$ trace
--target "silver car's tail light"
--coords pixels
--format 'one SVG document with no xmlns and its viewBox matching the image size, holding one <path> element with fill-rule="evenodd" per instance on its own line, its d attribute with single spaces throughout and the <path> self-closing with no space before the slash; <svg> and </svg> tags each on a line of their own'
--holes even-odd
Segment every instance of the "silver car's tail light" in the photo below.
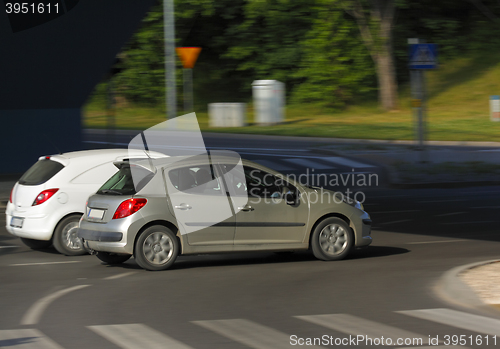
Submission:
<svg viewBox="0 0 500 349">
<path fill-rule="evenodd" d="M 46 201 L 56 193 L 59 189 L 58 188 L 56 189 L 48 189 L 43 191 L 39 194 L 38 194 L 33 203 L 32 206 L 40 205 Z"/>
<path fill-rule="evenodd" d="M 138 211 L 147 204 L 147 199 L 143 198 L 131 198 L 120 203 L 114 214 L 112 219 L 118 219 L 127 217 Z"/>
</svg>

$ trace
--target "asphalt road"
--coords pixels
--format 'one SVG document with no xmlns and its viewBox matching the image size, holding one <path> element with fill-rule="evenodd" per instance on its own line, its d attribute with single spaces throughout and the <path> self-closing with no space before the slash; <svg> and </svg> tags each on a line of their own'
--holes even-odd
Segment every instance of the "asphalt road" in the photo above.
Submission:
<svg viewBox="0 0 500 349">
<path fill-rule="evenodd" d="M 308 338 L 344 342 L 343 347 L 353 346 L 349 336 L 368 335 L 375 341 L 392 337 L 392 347 L 405 347 L 396 343 L 397 338 L 409 341 L 422 336 L 424 347 L 437 336 L 443 346 L 456 335 L 465 342 L 461 348 L 494 347 L 500 345 L 500 317 L 463 308 L 437 297 L 434 291 L 443 273 L 456 266 L 499 257 L 500 247 L 498 200 L 500 187 L 487 187 L 437 190 L 392 190 L 375 186 L 361 189 L 366 194 L 365 207 L 374 220 L 373 243 L 368 249 L 357 251 L 347 260 L 332 262 L 318 261 L 308 252 L 279 255 L 271 253 L 234 254 L 180 257 L 172 270 L 150 273 L 139 268 L 132 259 L 120 266 L 105 266 L 94 256 L 65 257 L 50 250 L 32 251 L 0 227 L 0 347 L 17 348 L 157 348 L 214 348 L 221 349 L 311 347 L 298 345 Z M 332 168 L 322 168 L 325 174 L 345 173 L 349 166 L 341 167 L 338 159 L 300 158 L 297 153 L 313 155 L 305 151 L 295 151 L 288 145 L 264 152 L 270 157 L 257 154 L 257 160 L 269 160 L 274 157 L 276 162 L 290 167 L 297 173 L 304 171 L 305 162 L 291 162 L 284 159 L 308 159 L 320 164 L 330 164 Z M 371 346 L 362 338 L 355 345 L 362 348 Z M 5 217 L 0 216 L 0 226 L 5 226 Z M 369 174 L 379 169 L 368 167 Z M 340 345 L 321 345 L 326 348 Z"/>
</svg>

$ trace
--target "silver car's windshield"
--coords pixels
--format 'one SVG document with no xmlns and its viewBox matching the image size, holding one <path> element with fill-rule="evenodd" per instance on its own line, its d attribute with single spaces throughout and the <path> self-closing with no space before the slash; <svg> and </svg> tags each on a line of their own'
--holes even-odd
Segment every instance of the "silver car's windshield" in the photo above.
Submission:
<svg viewBox="0 0 500 349">
<path fill-rule="evenodd" d="M 118 172 L 114 175 L 98 190 L 96 194 L 105 195 L 134 195 L 146 185 L 153 177 L 154 173 L 147 170 L 139 166 L 135 166 L 133 172 L 130 166 L 126 165 L 120 168 Z M 139 181 L 134 186 L 134 178 Z M 133 179 L 132 172 L 135 174 Z"/>
</svg>

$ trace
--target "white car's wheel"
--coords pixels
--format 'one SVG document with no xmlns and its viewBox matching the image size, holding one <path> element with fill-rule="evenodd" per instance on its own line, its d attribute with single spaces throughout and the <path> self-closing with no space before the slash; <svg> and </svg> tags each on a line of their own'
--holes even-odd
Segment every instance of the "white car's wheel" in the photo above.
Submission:
<svg viewBox="0 0 500 349">
<path fill-rule="evenodd" d="M 67 217 L 60 221 L 55 230 L 53 238 L 53 242 L 54 246 L 59 253 L 69 256 L 73 256 L 80 255 L 88 253 L 81 240 L 77 235 L 79 226 L 80 215 L 72 215 Z"/>
</svg>

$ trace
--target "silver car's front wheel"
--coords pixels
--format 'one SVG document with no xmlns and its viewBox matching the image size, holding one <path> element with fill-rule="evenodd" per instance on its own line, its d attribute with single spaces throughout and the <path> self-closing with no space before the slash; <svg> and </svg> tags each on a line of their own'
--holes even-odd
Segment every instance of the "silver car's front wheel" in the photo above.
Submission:
<svg viewBox="0 0 500 349">
<path fill-rule="evenodd" d="M 147 228 L 140 236 L 136 243 L 135 252 L 135 259 L 138 264 L 145 269 L 150 270 L 162 270 L 167 269 L 174 263 L 179 251 L 179 245 L 178 240 L 174 233 L 167 227 L 158 225 Z"/>
<path fill-rule="evenodd" d="M 342 219 L 334 217 L 330 217 L 319 223 L 312 234 L 311 241 L 311 247 L 316 258 L 323 260 L 337 260 L 345 258 L 350 252 L 354 244 L 354 237 L 352 231 Z"/>
<path fill-rule="evenodd" d="M 347 246 L 347 233 L 341 225 L 334 223 L 335 224 L 330 224 L 323 228 L 319 235 L 319 243 L 321 248 L 326 254 L 334 256 L 339 254 L 343 252 Z"/>
</svg>

